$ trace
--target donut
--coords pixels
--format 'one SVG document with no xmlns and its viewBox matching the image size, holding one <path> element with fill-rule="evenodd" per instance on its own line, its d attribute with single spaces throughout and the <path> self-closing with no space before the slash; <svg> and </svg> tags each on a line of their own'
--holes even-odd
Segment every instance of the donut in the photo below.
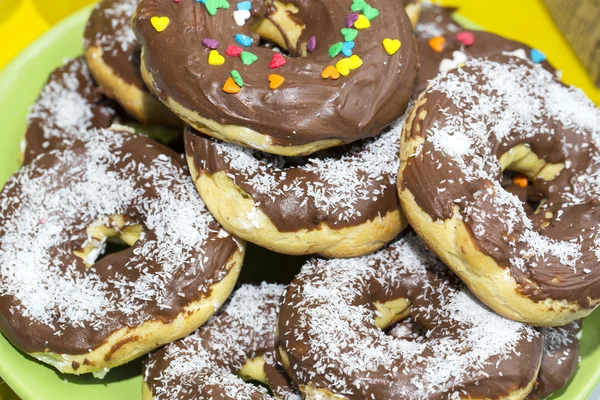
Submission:
<svg viewBox="0 0 600 400">
<path fill-rule="evenodd" d="M 80 131 L 95 128 L 108 128 L 113 122 L 117 115 L 114 105 L 111 100 L 104 96 L 92 78 L 83 57 L 77 57 L 66 62 L 51 73 L 36 102 L 32 107 L 28 115 L 28 123 L 25 135 L 21 145 L 21 157 L 24 164 L 28 164 L 37 156 L 78 137 Z"/>
<path fill-rule="evenodd" d="M 130 27 L 130 22 L 139 1 L 135 0 L 102 0 L 94 8 L 86 25 L 84 35 L 84 46 L 86 59 L 93 76 L 105 94 L 119 103 L 127 113 L 142 123 L 154 123 L 178 127 L 183 123 L 165 107 L 157 98 L 152 95 L 143 82 L 140 71 L 140 58 L 141 48 Z"/>
<path fill-rule="evenodd" d="M 143 400 L 160 400 L 215 399 L 228 400 L 251 399 L 256 400 L 263 399 L 300 400 L 301 398 L 275 359 L 275 333 L 280 297 L 286 287 L 282 285 L 262 283 L 260 286 L 244 285 L 237 289 L 217 315 L 191 335 L 175 342 L 153 353 L 145 366 Z M 274 395 L 272 397 L 264 387 L 245 382 L 245 380 L 254 380 L 269 386 Z"/>
<path fill-rule="evenodd" d="M 398 164 L 399 136 L 402 122 L 398 122 L 376 138 L 372 138 L 306 158 L 283 158 L 203 136 L 192 128 L 187 128 L 184 136 L 188 165 L 197 188 L 206 205 L 218 221 L 229 231 L 241 238 L 280 253 L 297 255 L 317 253 L 327 257 L 350 257 L 370 253 L 395 238 L 408 225 L 399 205 L 395 185 Z"/>
<path fill-rule="evenodd" d="M 142 75 L 148 87 L 178 116 L 200 132 L 219 139 L 275 154 L 286 156 L 304 155 L 376 135 L 385 127 L 402 116 L 407 107 L 417 69 L 416 46 L 411 24 L 400 2 L 393 0 L 315 0 L 297 0 L 284 4 L 278 1 L 255 0 L 238 5 L 222 0 L 213 0 L 204 4 L 192 1 L 142 0 L 132 21 L 132 27 L 142 45 Z M 251 7 L 250 16 L 245 22 L 240 20 L 241 11 L 237 7 Z M 290 55 L 272 50 L 272 42 Z M 368 29 L 346 28 L 346 24 L 362 28 L 371 25 Z M 260 45 L 260 39 L 267 42 L 270 46 Z M 236 19 L 245 25 L 237 26 Z"/>
<path fill-rule="evenodd" d="M 541 53 L 524 44 L 488 32 L 478 31 L 462 30 L 429 38 L 425 37 L 417 40 L 420 66 L 413 93 L 413 100 L 417 99 L 422 92 L 427 88 L 428 82 L 440 73 L 444 73 L 463 64 L 468 60 L 474 58 L 483 58 L 510 53 L 516 56 L 530 60 L 533 53 L 535 60 L 540 61 Z M 550 72 L 555 72 L 554 68 L 544 58 L 541 65 Z"/>
<path fill-rule="evenodd" d="M 204 207 L 177 154 L 162 145 L 123 128 L 115 127 L 82 134 L 71 146 L 42 154 L 8 180 L 0 195 L 3 212 L 0 219 L 0 330 L 17 348 L 65 373 L 78 374 L 93 372 L 101 374 L 171 341 L 187 335 L 208 319 L 227 298 L 234 286 L 242 263 L 245 245 L 223 230 Z M 102 256 L 109 238 L 116 239 L 130 247 Z"/>
<path fill-rule="evenodd" d="M 544 351 L 537 381 L 534 389 L 528 399 L 545 399 L 555 392 L 565 387 L 574 374 L 579 362 L 579 336 L 581 333 L 581 326 L 579 322 L 574 322 L 564 327 L 546 328 L 541 329 L 544 340 Z"/>
<path fill-rule="evenodd" d="M 471 59 L 465 66 L 435 78 L 406 118 L 401 141 L 398 189 L 402 207 L 412 227 L 450 268 L 454 270 L 483 302 L 505 317 L 539 326 L 561 326 L 587 315 L 600 303 L 600 187 L 598 183 L 600 152 L 600 111 L 580 90 L 565 86 L 549 72 L 517 57 L 502 55 L 483 59 Z M 523 174 L 536 203 L 528 214 L 521 200 L 502 186 L 503 170 Z"/>
<path fill-rule="evenodd" d="M 422 10 L 422 6 L 423 0 L 402 0 L 403 4 L 404 4 L 405 10 L 412 24 L 413 28 L 416 27 L 419 21 Z"/>
<path fill-rule="evenodd" d="M 437 36 L 443 36 L 447 34 L 457 33 L 464 28 L 451 17 L 457 9 L 453 7 L 444 7 L 434 4 L 429 1 L 423 1 L 421 7 L 420 16 L 414 31 L 417 39 L 430 39 Z"/>
<path fill-rule="evenodd" d="M 288 287 L 283 297 L 278 322 L 278 356 L 287 373 L 308 399 L 374 399 L 523 399 L 533 389 L 543 350 L 542 336 L 533 328 L 499 316 L 480 303 L 450 271 L 425 249 L 424 242 L 410 232 L 378 252 L 358 258 L 309 261 Z M 386 334 L 383 329 L 408 315 L 417 328 L 413 334 L 402 333 L 396 337 Z"/>
</svg>

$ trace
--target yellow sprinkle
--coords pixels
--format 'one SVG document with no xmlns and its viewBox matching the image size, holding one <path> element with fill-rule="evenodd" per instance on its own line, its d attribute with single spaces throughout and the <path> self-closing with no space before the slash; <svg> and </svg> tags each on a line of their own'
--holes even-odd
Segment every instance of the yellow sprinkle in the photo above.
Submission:
<svg viewBox="0 0 600 400">
<path fill-rule="evenodd" d="M 169 24 L 170 23 L 170 19 L 166 16 L 159 17 L 157 16 L 153 16 L 150 20 L 151 24 L 157 32 L 161 32 L 165 30 Z"/>
<path fill-rule="evenodd" d="M 223 65 L 226 59 L 215 50 L 211 50 L 208 57 L 208 64 L 214 66 Z"/>
<path fill-rule="evenodd" d="M 361 13 L 358 18 L 354 23 L 354 27 L 359 30 L 361 30 L 369 28 L 371 25 L 370 21 L 363 15 Z"/>
<path fill-rule="evenodd" d="M 336 63 L 336 68 L 340 75 L 345 76 L 349 75 L 350 69 L 350 65 L 351 63 L 350 58 L 343 58 Z"/>
<path fill-rule="evenodd" d="M 349 59 L 350 63 L 349 64 L 349 68 L 350 70 L 354 70 L 358 68 L 363 65 L 363 60 L 357 55 L 352 55 Z"/>
<path fill-rule="evenodd" d="M 393 55 L 394 54 L 399 50 L 401 46 L 401 42 L 397 39 L 395 39 L 385 38 L 382 43 L 385 50 L 389 55 Z"/>
</svg>

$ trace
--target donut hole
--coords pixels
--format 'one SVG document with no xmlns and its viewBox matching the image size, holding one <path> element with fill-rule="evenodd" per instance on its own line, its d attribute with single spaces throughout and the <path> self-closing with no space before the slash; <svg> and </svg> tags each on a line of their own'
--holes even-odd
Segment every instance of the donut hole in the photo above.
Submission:
<svg viewBox="0 0 600 400">
<path fill-rule="evenodd" d="M 295 4 L 276 1 L 268 3 L 268 15 L 264 18 L 252 26 L 251 29 L 260 36 L 261 40 L 259 44 L 265 47 L 270 47 L 274 44 L 290 56 L 307 56 L 306 42 L 300 44 L 300 38 L 306 26 L 299 19 L 293 17 L 301 11 Z"/>
<path fill-rule="evenodd" d="M 539 179 L 550 181 L 556 178 L 565 167 L 565 163 L 550 163 L 536 154 L 528 144 L 519 144 L 506 152 L 501 156 L 499 160 L 502 170 L 502 186 L 508 191 L 519 198 L 523 204 L 527 214 L 535 214 L 539 213 L 547 199 L 538 191 L 534 190 L 534 180 Z M 551 218 L 553 215 L 546 215 L 545 218 Z"/>
<path fill-rule="evenodd" d="M 122 251 L 134 245 L 143 235 L 143 228 L 141 224 L 135 223 L 122 215 L 113 215 L 96 221 L 89 226 L 86 231 L 88 238 L 81 249 L 74 251 L 75 255 L 82 259 L 87 268 L 91 267 L 96 263 L 108 255 Z"/>
</svg>

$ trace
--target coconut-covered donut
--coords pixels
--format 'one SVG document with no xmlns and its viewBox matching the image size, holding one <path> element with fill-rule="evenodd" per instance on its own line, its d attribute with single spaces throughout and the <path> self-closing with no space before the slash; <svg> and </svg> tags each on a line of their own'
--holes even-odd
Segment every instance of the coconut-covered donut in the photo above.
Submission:
<svg viewBox="0 0 600 400">
<path fill-rule="evenodd" d="M 94 128 L 108 128 L 113 122 L 117 114 L 113 102 L 103 95 L 92 78 L 83 56 L 68 61 L 51 73 L 36 102 L 32 107 L 28 116 L 28 124 L 22 144 L 21 155 L 24 164 L 28 164 L 37 156 L 78 137 L 80 132 Z"/>
<path fill-rule="evenodd" d="M 175 399 L 182 400 L 219 399 L 223 400 L 262 399 L 300 400 L 300 396 L 275 358 L 275 334 L 280 298 L 285 288 L 283 285 L 262 283 L 260 286 L 242 285 L 214 317 L 190 336 L 170 344 L 152 354 L 145 367 L 144 378 L 144 400 L 166 400 Z M 245 382 L 245 380 L 257 381 L 269 386 L 274 395 L 272 397 L 264 387 Z"/>
<path fill-rule="evenodd" d="M 418 39 L 430 39 L 437 36 L 442 36 L 448 34 L 457 33 L 463 29 L 461 25 L 454 20 L 452 17 L 457 8 L 449 7 L 444 7 L 434 4 L 430 1 L 423 1 L 419 18 L 418 23 L 415 28 L 415 34 Z"/>
<path fill-rule="evenodd" d="M 181 126 L 182 122 L 165 107 L 161 103 L 157 98 L 152 95 L 143 82 L 140 71 L 140 58 L 141 48 L 130 26 L 130 21 L 140 0 L 103 0 L 94 7 L 85 29 L 84 36 L 85 55 L 91 72 L 105 94 L 119 103 L 126 112 L 142 123 L 155 123 L 174 126 Z"/>
<path fill-rule="evenodd" d="M 402 2 L 394 0 L 294 0 L 285 4 L 278 1 L 256 0 L 230 4 L 225 0 L 212 0 L 205 2 L 161 0 L 142 0 L 131 25 L 142 44 L 142 74 L 147 84 L 165 104 L 185 121 L 199 131 L 216 138 L 280 155 L 296 156 L 374 136 L 404 113 L 411 94 L 417 67 L 415 39 Z M 284 48 L 291 56 L 284 55 L 260 44 L 261 38 Z"/>
<path fill-rule="evenodd" d="M 16 347 L 63 372 L 76 374 L 105 371 L 188 334 L 208 319 L 226 299 L 234 286 L 241 266 L 245 246 L 220 227 L 202 203 L 177 154 L 150 139 L 122 130 L 92 130 L 65 149 L 51 151 L 40 156 L 9 179 L 0 195 L 2 211 L 0 220 L 0 330 Z M 101 258 L 109 238 L 117 238 L 131 247 Z"/>
<path fill-rule="evenodd" d="M 283 298 L 278 323 L 278 355 L 286 371 L 308 399 L 445 399 L 449 398 L 522 399 L 530 392 L 534 385 L 543 351 L 543 342 L 540 334 L 533 328 L 499 316 L 480 303 L 448 269 L 425 249 L 423 242 L 415 234 L 407 234 L 377 253 L 354 259 L 315 260 L 308 262 L 288 287 Z M 401 334 L 396 338 L 380 329 L 409 315 L 418 329 L 413 335 Z"/>
<path fill-rule="evenodd" d="M 581 91 L 562 84 L 550 72 L 517 57 L 499 56 L 488 60 L 472 59 L 466 66 L 437 77 L 406 118 L 401 145 L 401 159 L 398 186 L 402 207 L 412 226 L 436 253 L 459 275 L 482 301 L 504 316 L 539 326 L 560 326 L 589 314 L 600 302 L 600 146 L 600 111 Z M 502 186 L 503 171 L 521 172 L 526 178 L 522 184 L 530 186 L 529 195 L 536 202 L 528 213 L 521 200 Z"/>
<path fill-rule="evenodd" d="M 579 361 L 579 340 L 581 326 L 579 322 L 574 322 L 564 327 L 548 328 L 541 329 L 544 340 L 544 352 L 535 388 L 528 398 L 533 399 L 544 399 L 548 397 L 553 393 L 565 387 L 576 371 Z"/>
<path fill-rule="evenodd" d="M 538 50 L 516 41 L 510 40 L 496 34 L 480 31 L 461 30 L 455 33 L 448 33 L 430 38 L 421 38 L 417 41 L 420 67 L 418 72 L 412 99 L 417 99 L 422 92 L 427 88 L 428 82 L 439 74 L 461 66 L 471 58 L 484 58 L 508 53 L 512 55 L 539 63 L 550 72 L 555 72 L 554 68 L 546 60 L 545 55 Z"/>
<path fill-rule="evenodd" d="M 401 120 L 376 138 L 366 139 L 362 142 L 324 152 L 322 156 L 315 155 L 311 158 L 287 158 L 275 156 L 207 137 L 188 127 L 185 134 L 186 152 L 190 171 L 203 200 L 216 219 L 228 230 L 241 238 L 281 253 L 296 255 L 317 253 L 329 257 L 348 257 L 366 254 L 378 249 L 397 236 L 407 223 L 399 205 L 395 185 L 398 162 L 399 136 L 402 125 Z"/>
</svg>

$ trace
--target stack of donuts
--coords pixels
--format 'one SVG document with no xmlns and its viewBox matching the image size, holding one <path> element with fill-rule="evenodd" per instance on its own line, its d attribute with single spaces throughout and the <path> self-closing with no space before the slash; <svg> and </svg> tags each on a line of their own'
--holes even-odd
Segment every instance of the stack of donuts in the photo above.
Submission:
<svg viewBox="0 0 600 400">
<path fill-rule="evenodd" d="M 143 399 L 538 399 L 564 388 L 578 367 L 582 320 L 600 304 L 600 111 L 580 90 L 566 86 L 541 51 L 490 33 L 466 30 L 451 18 L 453 10 L 414 0 L 102 0 L 93 10 L 85 30 L 84 55 L 65 63 L 50 75 L 30 113 L 21 151 L 22 166 L 0 192 L 0 330 L 17 348 L 66 374 L 93 374 L 100 379 L 113 369 L 143 356 Z"/>
</svg>

